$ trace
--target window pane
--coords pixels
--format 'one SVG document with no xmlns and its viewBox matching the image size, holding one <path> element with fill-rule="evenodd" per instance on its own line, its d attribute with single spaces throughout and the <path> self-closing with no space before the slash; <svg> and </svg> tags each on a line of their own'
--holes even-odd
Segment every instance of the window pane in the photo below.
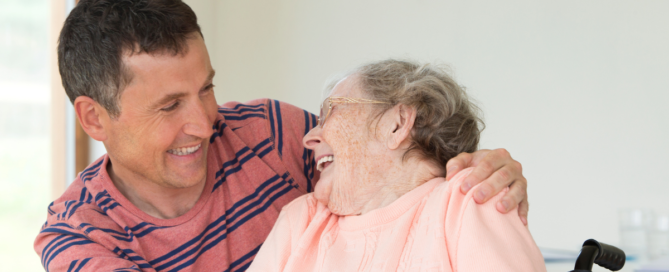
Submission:
<svg viewBox="0 0 669 272">
<path fill-rule="evenodd" d="M 0 5 L 0 188 L 0 245 L 0 261 L 3 271 L 44 271 L 37 256 L 32 247 L 33 241 L 45 220 L 47 213 L 46 209 L 50 201 L 50 168 L 49 104 L 50 98 L 48 57 L 49 4 L 47 0 L 1 0 Z"/>
</svg>

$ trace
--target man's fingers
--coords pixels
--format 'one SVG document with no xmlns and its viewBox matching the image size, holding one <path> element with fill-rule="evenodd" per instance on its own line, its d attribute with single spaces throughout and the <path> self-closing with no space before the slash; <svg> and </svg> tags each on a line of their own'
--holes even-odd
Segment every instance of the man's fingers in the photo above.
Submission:
<svg viewBox="0 0 669 272">
<path fill-rule="evenodd" d="M 498 210 L 503 213 L 506 213 L 514 209 L 521 203 L 526 200 L 527 195 L 526 190 L 526 181 L 523 177 L 519 179 L 514 181 L 509 190 L 504 196 L 497 204 L 496 206 Z"/>
<path fill-rule="evenodd" d="M 492 164 L 495 162 L 484 161 L 474 168 L 464 180 L 461 189 L 462 193 L 467 193 L 471 188 L 477 185 L 492 175 L 496 171 L 495 165 Z"/>
<path fill-rule="evenodd" d="M 460 153 L 459 155 L 449 160 L 446 165 L 446 180 L 449 180 L 461 170 L 469 166 L 470 166 L 471 163 L 473 159 L 473 155 L 469 153 Z"/>
<path fill-rule="evenodd" d="M 493 196 L 500 192 L 505 188 L 509 186 L 518 179 L 524 179 L 522 176 L 518 177 L 515 173 L 519 173 L 517 168 L 519 168 L 518 163 L 513 163 L 502 166 L 504 167 L 498 169 L 479 186 L 473 196 L 477 203 L 483 203 Z M 507 196 L 510 195 L 514 198 L 514 203 L 506 203 L 507 208 L 505 211 L 515 208 L 517 204 L 523 199 L 525 193 L 524 188 L 526 185 L 526 180 L 524 183 L 514 186 Z M 521 192 L 516 192 L 520 189 L 523 191 L 521 196 Z M 505 199 L 509 201 L 513 199 L 507 199 L 505 195 Z"/>
<path fill-rule="evenodd" d="M 464 194 L 471 188 L 489 178 L 499 169 L 508 164 L 515 162 L 510 156 L 510 154 L 504 149 L 497 149 L 487 152 L 486 156 L 480 159 L 475 157 L 472 162 L 472 166 L 475 167 L 469 175 L 465 179 L 461 188 Z M 514 180 L 510 179 L 506 184 L 507 186 Z M 499 189 L 494 189 L 494 192 L 499 192 Z"/>
<path fill-rule="evenodd" d="M 528 225 L 528 221 L 529 203 L 526 197 L 519 205 L 518 213 L 522 222 L 527 226 Z"/>
<path fill-rule="evenodd" d="M 476 191 L 472 193 L 475 201 L 480 204 L 486 202 L 505 188 L 510 186 L 510 189 L 496 205 L 497 210 L 503 213 L 507 213 L 517 207 L 519 216 L 522 222 L 527 225 L 527 216 L 529 209 L 529 204 L 527 200 L 527 181 L 522 174 L 522 166 L 519 162 L 512 159 L 508 151 L 504 149 L 497 149 L 493 150 L 480 150 L 471 154 L 467 153 L 463 153 L 452 159 L 447 164 L 447 180 L 450 180 L 458 172 L 467 167 L 474 167 L 471 173 L 465 178 L 461 187 L 461 192 L 465 194 L 472 188 L 478 184 Z"/>
</svg>

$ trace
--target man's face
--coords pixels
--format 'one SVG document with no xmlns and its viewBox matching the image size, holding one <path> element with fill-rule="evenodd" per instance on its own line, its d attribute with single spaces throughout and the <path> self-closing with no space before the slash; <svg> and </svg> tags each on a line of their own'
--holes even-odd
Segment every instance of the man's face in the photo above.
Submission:
<svg viewBox="0 0 669 272">
<path fill-rule="evenodd" d="M 126 183 L 148 182 L 166 189 L 188 188 L 203 183 L 206 178 L 207 152 L 213 124 L 217 115 L 217 104 L 214 96 L 212 83 L 214 72 L 211 66 L 208 53 L 202 38 L 198 35 L 189 39 L 186 53 L 177 55 L 167 54 L 126 54 L 123 59 L 124 64 L 132 72 L 132 80 L 122 92 L 120 102 L 121 114 L 115 119 L 101 118 L 108 137 L 104 142 L 111 160 L 113 175 Z"/>
</svg>

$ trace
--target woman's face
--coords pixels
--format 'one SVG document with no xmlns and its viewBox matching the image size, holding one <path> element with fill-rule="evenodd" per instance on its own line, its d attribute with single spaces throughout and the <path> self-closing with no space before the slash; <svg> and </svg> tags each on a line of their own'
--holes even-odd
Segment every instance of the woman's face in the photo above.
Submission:
<svg viewBox="0 0 669 272">
<path fill-rule="evenodd" d="M 335 214 L 342 215 L 353 215 L 358 214 L 367 201 L 373 197 L 381 189 L 383 182 L 379 180 L 389 161 L 387 149 L 368 127 L 368 120 L 374 112 L 374 104 L 355 104 L 335 103 L 324 126 L 314 128 L 304 137 L 303 142 L 305 147 L 314 151 L 318 167 L 321 172 L 320 179 L 315 188 L 315 197 Z M 352 76 L 339 81 L 331 93 L 329 97 L 340 97 L 363 98 L 362 92 L 356 83 L 356 78 Z"/>
</svg>

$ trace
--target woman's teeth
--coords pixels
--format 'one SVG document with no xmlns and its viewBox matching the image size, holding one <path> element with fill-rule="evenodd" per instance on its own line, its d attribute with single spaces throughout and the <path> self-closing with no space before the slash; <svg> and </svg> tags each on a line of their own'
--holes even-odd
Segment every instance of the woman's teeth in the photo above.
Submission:
<svg viewBox="0 0 669 272">
<path fill-rule="evenodd" d="M 191 154 L 197 151 L 201 146 L 201 144 L 198 145 L 193 147 L 183 148 L 179 148 L 168 150 L 169 153 L 176 155 L 182 156 Z"/>
<path fill-rule="evenodd" d="M 317 165 L 317 169 L 318 171 L 322 171 L 324 169 L 324 165 L 325 163 L 334 161 L 334 156 L 330 155 L 331 156 L 325 156 L 318 160 Z"/>
</svg>

